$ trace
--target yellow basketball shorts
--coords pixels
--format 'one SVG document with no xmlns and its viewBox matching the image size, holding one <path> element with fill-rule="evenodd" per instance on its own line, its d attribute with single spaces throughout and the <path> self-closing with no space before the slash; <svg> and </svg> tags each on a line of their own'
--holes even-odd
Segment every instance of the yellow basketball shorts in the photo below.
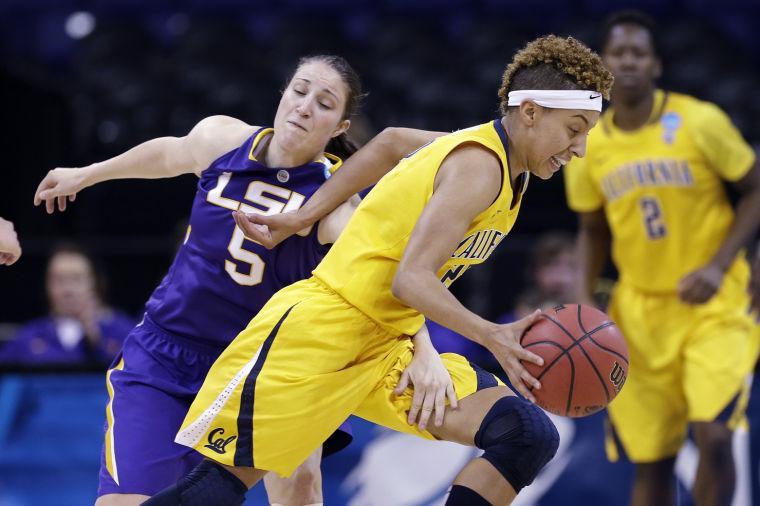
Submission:
<svg viewBox="0 0 760 506">
<path fill-rule="evenodd" d="M 676 294 L 648 294 L 622 284 L 616 285 L 610 304 L 610 315 L 626 337 L 630 354 L 630 368 L 625 386 L 608 408 L 612 431 L 608 434 L 607 455 L 614 461 L 620 445 L 632 462 L 651 462 L 674 456 L 684 442 L 690 422 L 724 421 L 733 430 L 743 419 L 749 392 L 749 376 L 757 357 L 760 333 L 747 311 L 749 302 L 745 287 L 727 275 L 719 293 L 705 304 L 693 306 L 682 303 Z"/>
<path fill-rule="evenodd" d="M 392 394 L 401 374 L 413 357 L 411 337 L 398 335 L 380 326 L 314 277 L 289 286 L 277 293 L 228 347 L 211 368 L 176 437 L 176 442 L 193 448 L 209 458 L 225 465 L 253 467 L 288 476 L 352 414 L 396 430 L 434 440 L 431 434 L 407 423 L 407 413 L 411 406 L 412 388 L 399 396 Z M 442 359 L 451 376 L 458 398 L 463 398 L 482 388 L 501 384 L 494 376 L 476 369 L 462 356 L 443 353 Z"/>
</svg>

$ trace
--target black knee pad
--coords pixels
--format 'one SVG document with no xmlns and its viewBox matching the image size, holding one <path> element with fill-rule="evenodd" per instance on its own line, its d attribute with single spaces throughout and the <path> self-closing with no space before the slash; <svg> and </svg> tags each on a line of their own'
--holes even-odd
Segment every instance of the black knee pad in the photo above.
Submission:
<svg viewBox="0 0 760 506">
<path fill-rule="evenodd" d="M 145 506 L 238 506 L 244 504 L 247 486 L 240 480 L 221 465 L 209 460 L 204 460 L 189 473 L 189 474 L 179 479 L 176 484 L 154 495 L 141 505 Z"/>
<path fill-rule="evenodd" d="M 543 411 L 536 406 L 524 400 L 512 396 L 499 399 L 484 418 L 478 431 L 475 436 L 475 445 L 485 451 L 482 457 L 492 464 L 507 480 L 517 492 L 531 483 L 543 466 L 551 460 L 557 451 L 559 443 L 559 435 L 554 425 Z"/>
</svg>

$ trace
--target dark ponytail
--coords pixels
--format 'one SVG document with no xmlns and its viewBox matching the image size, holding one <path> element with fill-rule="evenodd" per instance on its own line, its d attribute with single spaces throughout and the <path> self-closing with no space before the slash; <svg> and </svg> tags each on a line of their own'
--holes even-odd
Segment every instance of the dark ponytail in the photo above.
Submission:
<svg viewBox="0 0 760 506">
<path fill-rule="evenodd" d="M 335 55 L 314 55 L 301 58 L 296 69 L 306 64 L 317 61 L 324 62 L 336 71 L 340 76 L 348 91 L 346 103 L 343 113 L 342 120 L 349 119 L 359 112 L 362 102 L 366 95 L 362 90 L 362 85 L 358 74 L 343 57 Z M 344 160 L 357 151 L 358 147 L 345 132 L 330 140 L 326 147 L 327 152 L 337 156 Z M 295 70 L 287 82 L 291 81 L 295 74 Z"/>
<path fill-rule="evenodd" d="M 356 152 L 359 148 L 356 144 L 347 134 L 347 132 L 343 132 L 338 136 L 331 139 L 327 145 L 325 151 L 329 153 L 337 156 L 344 160 Z"/>
</svg>

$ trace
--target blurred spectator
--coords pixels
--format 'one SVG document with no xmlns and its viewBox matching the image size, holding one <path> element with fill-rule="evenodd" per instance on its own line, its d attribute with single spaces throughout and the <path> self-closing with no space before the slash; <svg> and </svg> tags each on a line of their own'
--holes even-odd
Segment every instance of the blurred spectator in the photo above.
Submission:
<svg viewBox="0 0 760 506">
<path fill-rule="evenodd" d="M 577 277 L 577 265 L 574 237 L 566 232 L 552 231 L 539 236 L 530 254 L 526 280 L 527 288 L 517 299 L 513 310 L 502 315 L 495 320 L 500 323 L 509 323 L 515 321 L 537 309 L 543 309 L 563 303 L 574 303 Z"/>
<path fill-rule="evenodd" d="M 529 259 L 528 286 L 559 303 L 571 303 L 574 299 L 576 286 L 577 264 L 574 237 L 567 232 L 547 232 L 539 237 Z"/>
<path fill-rule="evenodd" d="M 537 309 L 546 310 L 559 305 L 563 302 L 547 294 L 546 292 L 534 287 L 535 288 L 529 288 L 520 294 L 516 300 L 514 308 L 512 312 L 503 315 L 496 320 L 500 323 L 507 323 L 518 320 L 528 315 Z"/>
<path fill-rule="evenodd" d="M 121 312 L 108 308 L 103 301 L 102 278 L 98 276 L 93 261 L 85 251 L 72 243 L 56 247 L 48 263 L 46 278 L 46 289 L 50 310 L 50 315 L 32 321 L 23 326 L 10 342 L 0 349 L 0 362 L 8 364 L 52 364 L 109 363 L 121 348 L 123 340 L 134 325 L 133 319 Z"/>
</svg>

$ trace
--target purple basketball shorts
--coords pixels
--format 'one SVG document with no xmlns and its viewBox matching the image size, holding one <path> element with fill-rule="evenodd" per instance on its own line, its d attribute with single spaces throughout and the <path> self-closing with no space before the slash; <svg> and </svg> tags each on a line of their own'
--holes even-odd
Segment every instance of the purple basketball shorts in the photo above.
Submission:
<svg viewBox="0 0 760 506">
<path fill-rule="evenodd" d="M 193 399 L 200 388 L 209 369 L 223 349 L 218 347 L 169 334 L 158 327 L 146 316 L 143 322 L 132 330 L 126 339 L 121 353 L 116 357 L 107 375 L 109 402 L 106 409 L 105 442 L 101 455 L 98 496 L 109 494 L 137 494 L 152 495 L 172 484 L 186 474 L 202 460 L 202 456 L 190 448 L 174 443 L 175 436 Z M 327 456 L 341 450 L 352 441 L 349 423 L 345 422 L 324 444 L 323 455 Z"/>
</svg>

